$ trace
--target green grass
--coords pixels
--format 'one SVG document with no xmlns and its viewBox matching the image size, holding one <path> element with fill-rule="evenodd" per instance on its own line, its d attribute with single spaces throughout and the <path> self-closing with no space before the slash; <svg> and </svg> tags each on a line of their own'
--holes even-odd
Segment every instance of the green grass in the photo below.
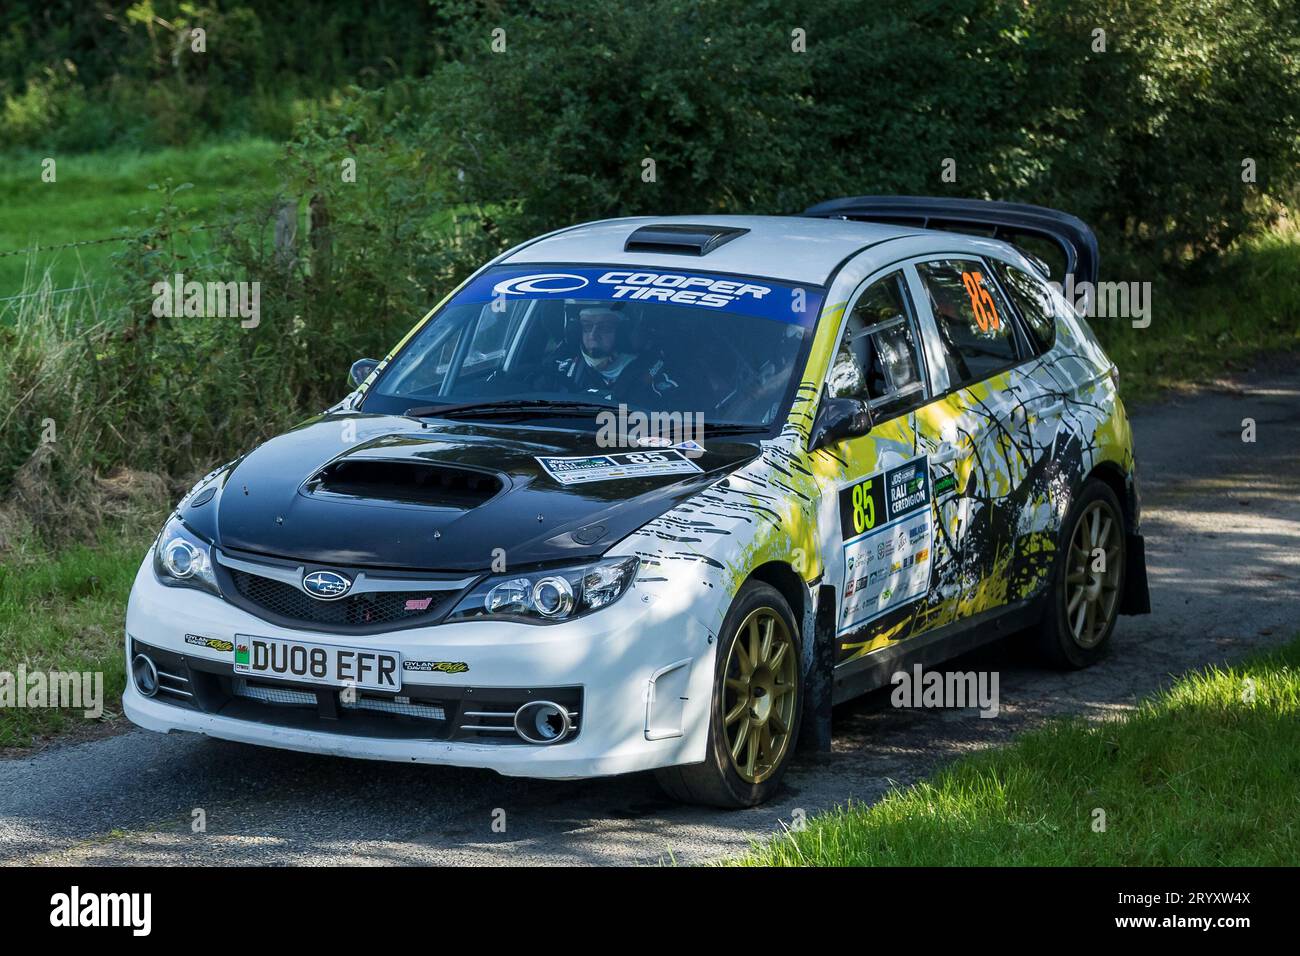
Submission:
<svg viewBox="0 0 1300 956">
<path fill-rule="evenodd" d="M 1153 289 L 1150 327 L 1134 329 L 1130 320 L 1099 318 L 1090 322 L 1121 372 L 1120 390 L 1127 400 L 1149 400 L 1169 388 L 1201 385 L 1249 366 L 1257 357 L 1300 352 L 1300 226 L 1285 223 L 1269 232 L 1244 240 L 1209 271 L 1159 283 Z"/>
<path fill-rule="evenodd" d="M 852 805 L 812 818 L 804 831 L 786 833 L 733 862 L 738 865 L 824 866 L 1155 865 L 1295 865 L 1300 850 L 1300 638 L 1278 650 L 1254 656 L 1231 668 L 1212 668 L 1188 676 L 1126 716 L 1097 725 L 1069 718 L 1021 736 L 1014 745 L 960 759 L 930 781 L 892 792 L 873 806 Z M 1105 832 L 1094 830 L 1095 810 L 1105 811 Z M 1253 681 L 1254 702 L 1242 697 Z"/>
<path fill-rule="evenodd" d="M 148 546 L 148 541 L 120 532 L 106 534 L 97 547 L 77 547 L 54 554 L 33 553 L 5 554 L 0 569 L 0 671 L 16 672 L 19 664 L 25 664 L 28 672 L 53 670 L 103 672 L 105 718 L 118 715 L 125 678 L 123 639 L 126 600 L 140 560 Z M 31 747 L 34 737 L 72 731 L 84 718 L 81 710 L 0 708 L 0 747 Z"/>
<path fill-rule="evenodd" d="M 185 206 L 197 209 L 197 220 L 217 222 L 225 218 L 224 204 L 240 204 L 272 194 L 277 183 L 279 146 L 267 139 L 246 140 L 146 152 L 119 150 L 55 157 L 57 181 L 43 182 L 41 154 L 4 155 L 0 162 L 0 253 L 117 236 L 121 227 L 140 228 L 152 221 L 152 214 L 139 211 L 156 207 L 158 196 L 147 187 L 170 178 L 174 183 L 190 182 L 195 187 L 181 195 Z M 67 288 L 100 278 L 120 243 L 109 242 L 64 249 L 0 256 L 0 299 L 17 294 L 49 270 L 55 288 Z"/>
</svg>

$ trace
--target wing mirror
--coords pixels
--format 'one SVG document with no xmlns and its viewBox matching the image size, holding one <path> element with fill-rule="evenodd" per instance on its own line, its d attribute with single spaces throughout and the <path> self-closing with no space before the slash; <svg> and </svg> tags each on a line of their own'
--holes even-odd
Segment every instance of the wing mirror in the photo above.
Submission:
<svg viewBox="0 0 1300 956">
<path fill-rule="evenodd" d="M 845 439 L 866 435 L 874 425 L 870 409 L 866 402 L 860 399 L 840 397 L 836 398 L 823 398 L 813 425 L 810 438 L 810 451 L 834 445 Z"/>
<path fill-rule="evenodd" d="M 380 360 L 370 358 L 362 358 L 353 363 L 350 368 L 349 377 L 351 382 L 354 387 L 360 386 L 369 376 L 378 365 Z"/>
</svg>

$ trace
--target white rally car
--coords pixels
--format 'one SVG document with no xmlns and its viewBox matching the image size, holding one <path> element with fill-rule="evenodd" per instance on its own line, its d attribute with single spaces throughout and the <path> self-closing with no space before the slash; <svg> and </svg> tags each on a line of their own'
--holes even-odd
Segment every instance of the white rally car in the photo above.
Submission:
<svg viewBox="0 0 1300 956">
<path fill-rule="evenodd" d="M 796 217 L 630 218 L 574 226 L 522 244 L 487 264 L 433 309 L 384 360 L 353 366 L 354 391 L 339 405 L 215 470 L 185 496 L 140 567 L 127 610 L 125 713 L 140 726 L 322 754 L 490 768 L 511 775 L 569 779 L 652 769 L 673 796 L 723 806 L 754 805 L 774 792 L 799 737 L 828 747 L 832 704 L 885 684 L 895 670 L 939 661 L 1002 635 L 1025 630 L 1056 665 L 1086 666 L 1108 645 L 1118 614 L 1148 610 L 1132 440 L 1112 363 L 1024 245 L 1055 249 L 1078 284 L 1097 281 L 1093 233 L 1074 217 L 1036 207 L 954 200 L 862 197 L 828 202 Z"/>
</svg>

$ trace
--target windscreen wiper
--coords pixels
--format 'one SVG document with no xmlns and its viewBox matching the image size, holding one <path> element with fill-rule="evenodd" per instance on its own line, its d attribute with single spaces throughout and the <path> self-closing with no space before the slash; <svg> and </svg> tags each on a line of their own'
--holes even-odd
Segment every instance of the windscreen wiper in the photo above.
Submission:
<svg viewBox="0 0 1300 956">
<path fill-rule="evenodd" d="M 461 414 L 469 414 L 489 416 L 517 414 L 521 412 L 537 412 L 546 414 L 596 410 L 609 410 L 616 407 L 605 403 L 576 400 L 513 399 L 505 400 L 441 405 L 418 406 L 406 410 L 405 416 L 415 418 L 433 418 L 454 417 Z"/>
<path fill-rule="evenodd" d="M 765 433 L 769 431 L 771 426 L 766 425 L 726 422 L 710 423 L 706 422 L 703 427 L 706 434 L 720 435 L 733 434 Z"/>
</svg>

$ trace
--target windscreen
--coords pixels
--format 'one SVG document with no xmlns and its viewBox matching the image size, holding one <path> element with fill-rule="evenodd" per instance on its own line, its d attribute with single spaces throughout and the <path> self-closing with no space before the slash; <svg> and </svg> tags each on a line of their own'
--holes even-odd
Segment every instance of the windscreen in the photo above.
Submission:
<svg viewBox="0 0 1300 956">
<path fill-rule="evenodd" d="M 509 401 L 583 401 L 642 410 L 699 414 L 707 424 L 770 426 L 783 411 L 822 302 L 822 290 L 758 279 L 697 272 L 563 265 L 540 268 L 496 267 L 474 278 L 409 341 L 369 390 L 362 406 L 363 411 L 401 414 L 414 407 Z"/>
</svg>

